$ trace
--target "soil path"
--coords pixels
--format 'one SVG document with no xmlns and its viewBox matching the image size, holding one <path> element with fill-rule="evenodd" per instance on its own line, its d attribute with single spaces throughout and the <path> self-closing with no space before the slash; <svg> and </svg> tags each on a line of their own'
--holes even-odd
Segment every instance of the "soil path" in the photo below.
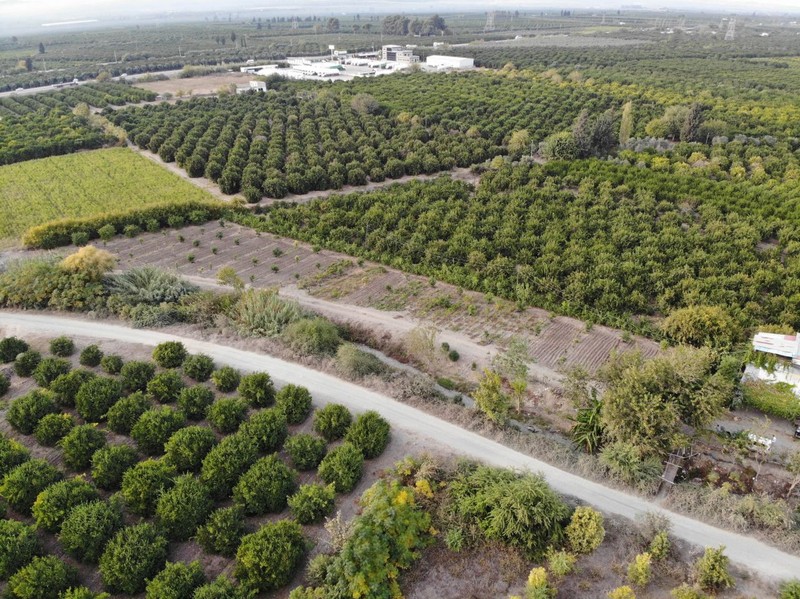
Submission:
<svg viewBox="0 0 800 599">
<path fill-rule="evenodd" d="M 556 491 L 595 506 L 605 512 L 631 518 L 649 512 L 661 512 L 671 520 L 674 534 L 687 541 L 702 546 L 725 545 L 727 554 L 733 562 L 755 571 L 769 579 L 790 579 L 800 573 L 800 557 L 788 554 L 749 537 L 720 529 L 662 508 L 647 500 L 589 481 L 523 454 L 386 396 L 309 368 L 269 356 L 212 343 L 157 332 L 59 316 L 4 312 L 0 314 L 0 328 L 5 335 L 30 333 L 108 339 L 151 346 L 169 340 L 179 340 L 192 352 L 203 352 L 220 362 L 248 371 L 267 370 L 279 383 L 301 380 L 320 403 L 339 402 L 353 410 L 376 409 L 396 428 L 398 434 L 408 434 L 408 431 L 444 442 L 455 452 L 495 465 L 542 473 Z"/>
</svg>

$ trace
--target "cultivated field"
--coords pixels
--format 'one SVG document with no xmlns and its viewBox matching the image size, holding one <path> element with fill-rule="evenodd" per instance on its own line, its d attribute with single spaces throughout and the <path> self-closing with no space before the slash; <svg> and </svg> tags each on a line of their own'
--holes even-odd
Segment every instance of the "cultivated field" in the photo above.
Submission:
<svg viewBox="0 0 800 599">
<path fill-rule="evenodd" d="M 481 354 L 485 358 L 495 344 L 504 345 L 511 335 L 522 335 L 529 339 L 531 354 L 537 364 L 551 370 L 563 370 L 578 365 L 593 373 L 607 360 L 612 351 L 639 348 L 649 357 L 658 353 L 658 344 L 635 336 L 626 343 L 618 331 L 597 325 L 587 331 L 585 324 L 575 319 L 552 315 L 544 310 L 529 307 L 520 313 L 513 303 L 499 299 L 488 300 L 483 294 L 464 291 L 454 286 L 439 282 L 433 287 L 427 279 L 362 261 L 361 265 L 352 257 L 326 250 L 315 252 L 307 245 L 228 223 L 222 228 L 215 222 L 206 225 L 143 235 L 133 239 L 118 237 L 107 243 L 106 249 L 117 255 L 122 269 L 149 264 L 177 271 L 184 275 L 214 280 L 220 268 L 231 266 L 245 283 L 258 287 L 300 287 L 318 299 L 352 308 L 348 320 L 358 321 L 355 306 L 385 313 L 384 324 L 370 323 L 399 339 L 404 328 L 413 328 L 417 322 L 433 322 L 438 328 L 460 334 L 466 340 L 486 348 Z M 462 358 L 462 375 L 469 376 L 472 356 L 464 354 Z M 400 322 L 398 313 L 406 317 Z"/>
<path fill-rule="evenodd" d="M 109 211 L 118 211 L 155 203 L 211 199 L 208 194 L 132 151 L 124 148 L 113 148 L 36 160 L 0 167 L 0 213 L 4 216 L 0 221 L 0 245 L 11 245 L 17 237 L 30 227 L 61 218 L 90 216 Z"/>
</svg>

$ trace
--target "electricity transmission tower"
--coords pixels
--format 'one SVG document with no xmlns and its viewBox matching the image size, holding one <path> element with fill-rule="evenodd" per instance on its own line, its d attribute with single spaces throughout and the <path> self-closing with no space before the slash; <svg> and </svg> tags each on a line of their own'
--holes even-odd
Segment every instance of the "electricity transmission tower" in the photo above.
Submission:
<svg viewBox="0 0 800 599">
<path fill-rule="evenodd" d="M 496 12 L 492 11 L 487 13 L 487 18 L 486 23 L 484 28 L 484 32 L 489 32 L 495 30 L 495 20 Z"/>
<path fill-rule="evenodd" d="M 732 17 L 729 22 L 728 28 L 724 40 L 727 41 L 735 41 L 735 34 L 736 18 Z"/>
</svg>

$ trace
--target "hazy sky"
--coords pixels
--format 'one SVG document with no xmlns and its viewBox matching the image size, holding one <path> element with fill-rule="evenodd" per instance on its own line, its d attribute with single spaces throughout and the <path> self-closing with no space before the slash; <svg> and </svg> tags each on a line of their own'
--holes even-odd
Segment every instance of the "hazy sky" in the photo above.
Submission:
<svg viewBox="0 0 800 599">
<path fill-rule="evenodd" d="M 789 12 L 800 13 L 800 0 L 770 0 L 759 4 L 748 0 L 553 0 L 527 2 L 516 0 L 338 0 L 175 0 L 0 0 L 0 33 L 12 31 L 16 26 L 39 27 L 44 23 L 97 19 L 102 22 L 119 16 L 129 17 L 161 15 L 170 12 L 199 12 L 216 11 L 223 14 L 257 8 L 276 15 L 296 13 L 303 14 L 331 14 L 349 12 L 428 12 L 481 11 L 503 8 L 519 8 L 523 10 L 535 10 L 548 7 L 616 9 L 623 5 L 639 4 L 650 9 L 667 8 L 680 10 L 689 9 L 722 12 Z"/>
</svg>

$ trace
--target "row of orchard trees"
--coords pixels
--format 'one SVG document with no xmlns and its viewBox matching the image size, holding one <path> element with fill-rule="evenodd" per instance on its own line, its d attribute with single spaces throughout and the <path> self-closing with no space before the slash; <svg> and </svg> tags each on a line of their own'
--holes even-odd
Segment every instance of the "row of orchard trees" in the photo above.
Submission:
<svg viewBox="0 0 800 599">
<path fill-rule="evenodd" d="M 450 133 L 441 127 L 426 127 L 417 120 L 394 119 L 386 116 L 373 103 L 326 94 L 317 98 L 301 99 L 290 93 L 283 93 L 265 102 L 261 96 L 236 96 L 123 111 L 110 116 L 113 121 L 126 129 L 135 144 L 157 153 L 167 162 L 176 161 L 191 177 L 204 176 L 218 183 L 224 193 L 233 194 L 242 191 L 249 201 L 257 201 L 263 196 L 282 197 L 288 193 L 302 193 L 400 177 L 407 174 L 432 173 L 478 162 L 499 151 L 482 138 Z"/>
<path fill-rule="evenodd" d="M 742 328 L 768 322 L 798 327 L 800 310 L 800 233 L 796 213 L 785 199 L 792 190 L 778 187 L 772 195 L 745 182 L 714 182 L 596 161 L 507 167 L 485 174 L 475 195 L 466 185 L 446 179 L 359 195 L 339 196 L 303 206 L 270 208 L 266 217 L 255 226 L 422 274 L 434 276 L 468 288 L 489 292 L 518 301 L 522 305 L 538 305 L 590 320 L 632 327 L 631 316 L 667 314 L 686 305 L 722 305 Z M 762 240 L 778 237 L 774 247 L 760 246 Z"/>
</svg>

